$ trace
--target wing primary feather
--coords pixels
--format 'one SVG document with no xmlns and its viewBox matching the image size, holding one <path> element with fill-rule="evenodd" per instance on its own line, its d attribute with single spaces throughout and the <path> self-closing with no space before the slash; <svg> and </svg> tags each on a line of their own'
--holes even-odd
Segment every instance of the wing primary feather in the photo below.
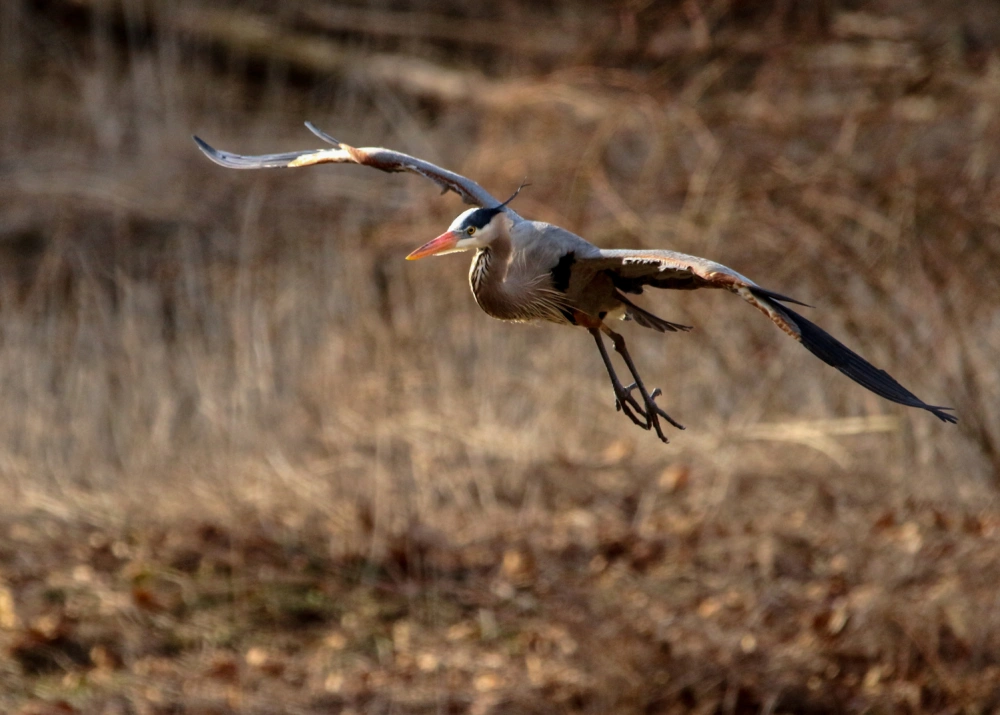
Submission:
<svg viewBox="0 0 1000 715">
<path fill-rule="evenodd" d="M 772 299 L 786 303 L 790 303 L 806 307 L 813 308 L 816 307 L 776 292 L 761 288 L 757 286 L 753 286 L 751 290 L 760 296 L 765 296 Z"/>
<path fill-rule="evenodd" d="M 291 162 L 310 152 L 293 152 L 252 156 L 246 156 L 215 149 L 197 136 L 192 136 L 193 139 L 199 148 L 211 161 L 224 167 L 238 169 L 287 168 Z"/>
<path fill-rule="evenodd" d="M 305 121 L 305 125 L 309 131 L 322 140 L 338 148 L 342 145 L 339 141 L 324 131 L 320 129 L 310 121 Z"/>
<path fill-rule="evenodd" d="M 957 423 L 957 417 L 943 411 L 954 409 L 949 407 L 928 405 L 907 389 L 886 372 L 874 366 L 821 328 L 789 308 L 771 303 L 771 307 L 778 311 L 797 328 L 801 344 L 817 357 L 838 370 L 859 384 L 885 399 L 907 406 L 927 410 L 944 422 Z M 765 300 L 771 296 L 768 291 L 754 287 L 750 291 L 760 299 Z"/>
</svg>

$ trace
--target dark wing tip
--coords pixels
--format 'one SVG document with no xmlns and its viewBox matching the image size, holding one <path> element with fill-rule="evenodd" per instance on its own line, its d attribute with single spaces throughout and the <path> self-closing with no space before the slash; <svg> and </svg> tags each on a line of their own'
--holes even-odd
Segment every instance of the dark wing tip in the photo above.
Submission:
<svg viewBox="0 0 1000 715">
<path fill-rule="evenodd" d="M 954 424 L 958 424 L 958 419 L 955 415 L 949 414 L 942 410 L 954 410 L 954 408 L 937 406 L 925 406 L 924 409 L 926 409 L 941 420 L 947 423 Z"/>
<path fill-rule="evenodd" d="M 958 423 L 956 417 L 943 411 L 953 408 L 929 405 L 921 400 L 886 372 L 876 367 L 838 341 L 831 335 L 792 310 L 784 307 L 780 308 L 798 329 L 801 343 L 816 356 L 867 389 L 884 398 L 902 405 L 927 410 L 946 423 Z"/>
<path fill-rule="evenodd" d="M 198 147 L 211 161 L 224 167 L 241 169 L 244 168 L 257 168 L 261 166 L 260 161 L 250 161 L 249 157 L 245 157 L 216 149 L 203 140 L 198 137 L 193 135 L 193 139 Z"/>
<path fill-rule="evenodd" d="M 329 150 L 316 150 L 249 156 L 232 153 L 216 149 L 208 144 L 197 136 L 192 137 L 199 148 L 211 161 L 226 168 L 239 169 L 287 168 L 295 161 L 306 155 L 321 153 Z"/>
<path fill-rule="evenodd" d="M 750 288 L 751 293 L 757 294 L 758 296 L 762 295 L 781 302 L 794 304 L 810 308 L 814 308 L 814 306 L 776 292 L 761 288 L 758 286 L 754 286 Z"/>
<path fill-rule="evenodd" d="M 309 131 L 322 140 L 340 149 L 341 144 L 339 141 L 327 133 L 320 129 L 310 121 L 303 122 Z"/>
<path fill-rule="evenodd" d="M 210 159 L 220 164 L 218 157 L 220 153 L 212 147 L 206 142 L 197 136 L 192 134 L 192 138 L 200 150 Z"/>
</svg>

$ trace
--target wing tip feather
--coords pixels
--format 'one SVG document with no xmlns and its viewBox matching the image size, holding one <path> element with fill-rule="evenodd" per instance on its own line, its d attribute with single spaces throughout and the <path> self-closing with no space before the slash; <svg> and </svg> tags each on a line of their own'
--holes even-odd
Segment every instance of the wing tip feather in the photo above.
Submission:
<svg viewBox="0 0 1000 715">
<path fill-rule="evenodd" d="M 798 300 L 776 292 L 761 288 L 758 286 L 750 286 L 749 290 L 758 297 L 765 297 L 785 303 L 790 303 L 810 308 L 816 307 Z"/>
<path fill-rule="evenodd" d="M 772 306 L 781 312 L 784 318 L 794 324 L 798 331 L 798 339 L 811 353 L 870 391 L 888 400 L 906 406 L 926 410 L 945 423 L 956 424 L 959 418 L 945 411 L 953 408 L 927 404 L 906 388 L 885 371 L 876 367 L 846 346 L 821 328 L 797 313 L 786 307 L 777 307 L 772 301 Z M 767 293 L 763 291 L 761 298 L 766 300 Z"/>
<path fill-rule="evenodd" d="M 338 148 L 342 146 L 341 142 L 330 135 L 318 127 L 310 121 L 305 121 L 304 124 L 309 131 L 320 139 Z"/>
<path fill-rule="evenodd" d="M 202 153 L 206 155 L 209 159 L 218 164 L 225 166 L 227 165 L 223 160 L 220 152 L 196 135 L 192 135 L 192 138 Z"/>
<path fill-rule="evenodd" d="M 953 424 L 957 424 L 959 420 L 955 415 L 945 412 L 945 410 L 953 410 L 956 408 L 940 406 L 929 406 L 925 405 L 923 408 L 930 412 L 939 419 L 946 423 Z"/>
</svg>

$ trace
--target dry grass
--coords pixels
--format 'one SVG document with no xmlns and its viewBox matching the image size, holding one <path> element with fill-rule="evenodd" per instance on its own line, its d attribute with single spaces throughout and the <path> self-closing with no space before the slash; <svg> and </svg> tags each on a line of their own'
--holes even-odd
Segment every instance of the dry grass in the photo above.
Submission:
<svg viewBox="0 0 1000 715">
<path fill-rule="evenodd" d="M 271 16 L 255 5 L 47 0 L 0 6 L 0 400 L 0 478 L 5 534 L 0 562 L 0 638 L 13 657 L 0 671 L 3 710 L 109 712 L 623 712 L 997 708 L 1000 437 L 997 145 L 1000 74 L 991 4 L 860 7 L 691 3 L 604 12 L 567 5 L 402 3 L 388 9 L 291 2 Z M 254 174 L 222 171 L 197 154 L 189 134 L 246 154 L 311 146 L 304 118 L 350 143 L 398 147 L 473 176 L 499 196 L 529 177 L 518 212 L 561 224 L 604 246 L 668 247 L 720 260 L 769 287 L 815 304 L 814 318 L 929 401 L 958 408 L 957 429 L 882 401 L 825 367 L 729 295 L 651 295 L 646 303 L 697 330 L 679 337 L 629 332 L 637 362 L 687 428 L 665 447 L 617 415 L 589 337 L 565 329 L 500 325 L 482 315 L 468 294 L 462 257 L 406 265 L 401 259 L 464 208 L 422 181 L 349 167 Z M 564 34 L 534 51 L 555 26 Z"/>
</svg>

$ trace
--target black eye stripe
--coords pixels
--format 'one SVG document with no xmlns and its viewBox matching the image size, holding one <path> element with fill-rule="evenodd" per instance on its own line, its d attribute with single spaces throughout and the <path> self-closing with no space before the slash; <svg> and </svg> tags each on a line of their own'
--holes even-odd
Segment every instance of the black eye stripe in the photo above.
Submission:
<svg viewBox="0 0 1000 715">
<path fill-rule="evenodd" d="M 496 214 L 500 212 L 501 207 L 493 208 L 481 208 L 474 211 L 463 221 L 462 230 L 467 230 L 470 226 L 480 230 L 485 227 Z"/>
</svg>

